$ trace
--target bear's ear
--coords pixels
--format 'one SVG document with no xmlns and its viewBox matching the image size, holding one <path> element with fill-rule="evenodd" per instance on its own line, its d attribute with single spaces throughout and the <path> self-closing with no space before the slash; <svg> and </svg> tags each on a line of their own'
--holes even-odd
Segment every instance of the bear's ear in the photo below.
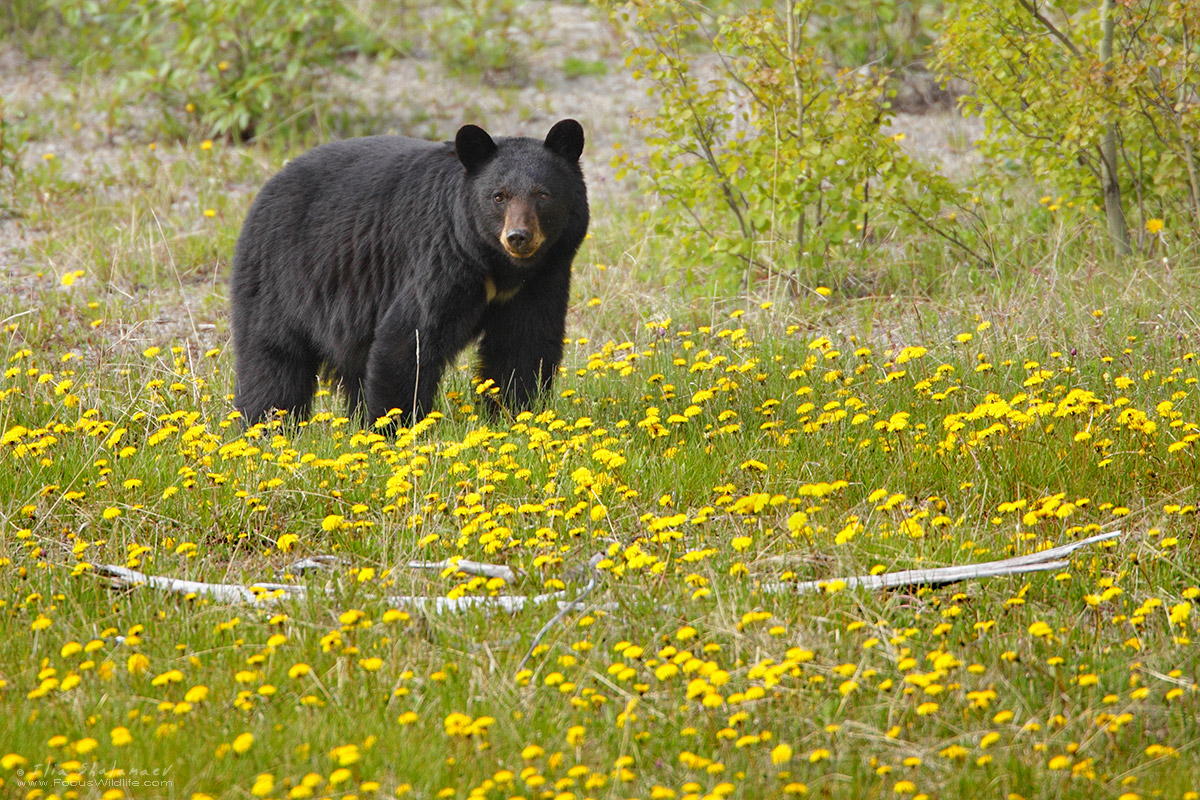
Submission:
<svg viewBox="0 0 1200 800">
<path fill-rule="evenodd" d="M 497 151 L 497 147 L 490 135 L 483 129 L 474 125 L 468 124 L 461 127 L 457 133 L 455 140 L 455 151 L 457 156 L 466 169 L 468 173 L 474 173 L 486 163 Z"/>
<path fill-rule="evenodd" d="M 546 148 L 572 163 L 577 162 L 582 152 L 584 145 L 584 132 L 580 123 L 573 119 L 564 119 L 555 124 L 548 133 L 544 143 Z"/>
</svg>

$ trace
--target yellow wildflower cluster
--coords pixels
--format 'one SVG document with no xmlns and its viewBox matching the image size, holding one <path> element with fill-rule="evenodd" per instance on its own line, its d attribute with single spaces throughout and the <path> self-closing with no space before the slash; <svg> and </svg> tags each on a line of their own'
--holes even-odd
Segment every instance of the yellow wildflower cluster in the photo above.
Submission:
<svg viewBox="0 0 1200 800">
<path fill-rule="evenodd" d="M 628 797 L 670 799 L 823 795 L 957 797 L 969 786 L 1010 797 L 1097 795 L 1195 798 L 1197 721 L 1196 456 L 1200 430 L 1196 356 L 1126 338 L 1115 352 L 1086 359 L 978 322 L 940 339 L 893 344 L 778 325 L 772 313 L 684 330 L 670 319 L 639 332 L 637 341 L 572 342 L 557 394 L 535 410 L 489 419 L 464 366 L 449 381 L 438 412 L 392 438 L 344 417 L 327 385 L 310 420 L 275 419 L 246 429 L 231 409 L 227 354 L 176 347 L 142 349 L 112 364 L 41 355 L 10 330 L 2 353 L 0 607 L 10 631 L 0 650 L 0 692 L 22 710 L 0 725 L 0 790 L 91 777 L 92 764 L 106 764 L 99 797 L 143 796 L 118 780 L 163 768 L 171 796 L 534 798 Z M 849 589 L 845 576 L 1024 555 L 1115 526 L 1127 531 L 1122 541 L 1036 575 L 882 595 Z M 88 573 L 111 563 L 170 577 L 228 582 L 308 581 L 308 600 L 236 609 L 152 592 L 112 593 Z M 549 607 L 532 605 L 519 615 L 426 616 L 396 598 L 432 594 L 456 597 L 577 591 L 592 559 L 600 584 L 590 597 L 534 644 Z M 516 580 L 460 573 L 458 558 L 511 566 Z M 294 562 L 332 553 L 334 569 L 311 580 Z M 759 591 L 815 578 L 825 591 L 801 596 Z M 441 571 L 410 572 L 409 560 L 447 561 Z"/>
</svg>

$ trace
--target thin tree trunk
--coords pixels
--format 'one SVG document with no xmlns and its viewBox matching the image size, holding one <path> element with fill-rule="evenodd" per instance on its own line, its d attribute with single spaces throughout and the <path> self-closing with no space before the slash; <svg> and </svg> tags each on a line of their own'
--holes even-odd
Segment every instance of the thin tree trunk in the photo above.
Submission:
<svg viewBox="0 0 1200 800">
<path fill-rule="evenodd" d="M 1117 171 L 1117 156 L 1116 145 L 1117 127 L 1111 111 L 1105 117 L 1103 137 L 1100 146 L 1104 205 L 1109 234 L 1119 255 L 1128 255 L 1131 251 L 1128 229 L 1121 202 L 1121 193 Z M 1101 8 L 1101 20 L 1102 36 L 1099 48 L 1099 57 L 1105 73 L 1106 86 L 1111 85 L 1111 67 L 1114 31 L 1114 0 L 1103 0 Z"/>
<path fill-rule="evenodd" d="M 1192 227 L 1196 230 L 1200 230 L 1200 178 L 1197 174 L 1194 151 L 1190 141 L 1190 132 L 1184 129 L 1181 113 L 1176 115 L 1180 137 L 1184 151 L 1186 164 L 1189 180 L 1189 188 L 1195 216 Z"/>
<path fill-rule="evenodd" d="M 792 0 L 786 3 L 786 34 L 789 59 L 793 67 L 792 74 L 794 98 L 797 106 L 796 133 L 799 148 L 802 152 L 805 142 L 804 124 L 806 107 L 803 81 L 797 68 L 799 52 L 803 38 L 804 21 L 797 18 L 796 3 Z M 807 209 L 803 192 L 796 192 L 799 208 L 796 229 L 796 264 L 795 277 L 798 285 L 805 261 L 806 239 L 806 219 Z"/>
</svg>

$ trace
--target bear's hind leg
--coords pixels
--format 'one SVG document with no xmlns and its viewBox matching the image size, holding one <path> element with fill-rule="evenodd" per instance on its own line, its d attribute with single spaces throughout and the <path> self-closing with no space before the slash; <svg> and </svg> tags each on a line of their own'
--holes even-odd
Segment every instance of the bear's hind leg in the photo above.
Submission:
<svg viewBox="0 0 1200 800">
<path fill-rule="evenodd" d="M 365 424 L 365 388 L 366 374 L 365 367 L 354 370 L 344 370 L 339 373 L 339 383 L 346 396 L 347 417 L 356 424 Z"/>
<path fill-rule="evenodd" d="M 240 348 L 235 360 L 235 369 L 237 377 L 236 406 L 249 425 L 261 421 L 275 409 L 286 411 L 291 418 L 302 419 L 306 417 L 316 388 L 319 359 L 310 352 L 299 348 L 264 347 L 260 349 L 249 346 Z"/>
<path fill-rule="evenodd" d="M 423 335 L 419 329 L 413 328 L 403 334 L 384 337 L 378 340 L 372 349 L 365 389 L 366 425 L 370 429 L 377 419 L 393 409 L 400 409 L 400 416 L 395 421 L 406 428 L 423 418 L 432 408 L 437 388 L 449 357 L 460 348 L 447 347 L 432 336 Z"/>
<path fill-rule="evenodd" d="M 483 308 L 483 292 L 481 286 L 475 297 L 459 291 L 452 300 L 440 302 L 435 298 L 426 301 L 426 306 L 440 309 L 440 314 L 431 314 L 422 323 L 416 313 L 421 305 L 415 297 L 403 296 L 394 301 L 378 328 L 368 357 L 365 395 L 368 427 L 393 408 L 401 409 L 400 415 L 394 422 L 406 427 L 421 420 L 432 408 L 439 382 L 447 366 L 475 334 Z"/>
</svg>

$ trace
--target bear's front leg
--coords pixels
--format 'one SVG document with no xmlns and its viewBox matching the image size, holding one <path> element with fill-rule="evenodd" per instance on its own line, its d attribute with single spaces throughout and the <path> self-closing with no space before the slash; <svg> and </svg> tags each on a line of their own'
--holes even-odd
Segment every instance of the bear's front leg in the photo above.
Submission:
<svg viewBox="0 0 1200 800">
<path fill-rule="evenodd" d="M 406 428 L 421 420 L 432 408 L 438 385 L 446 367 L 467 344 L 478 325 L 483 303 L 482 293 L 478 300 L 459 307 L 428 301 L 422 302 L 413 297 L 404 297 L 394 302 L 377 328 L 367 361 L 365 393 L 368 428 L 391 410 L 399 409 L 400 413 L 392 422 Z M 431 309 L 430 313 L 421 314 L 422 307 Z"/>
<path fill-rule="evenodd" d="M 480 377 L 484 380 L 491 380 L 499 390 L 502 401 L 510 410 L 523 410 L 529 408 L 538 395 L 548 390 L 562 360 L 565 319 L 569 296 L 570 269 L 568 264 L 530 277 L 516 294 L 506 300 L 492 302 L 485 312 L 482 325 L 483 333 L 480 345 Z"/>
</svg>

